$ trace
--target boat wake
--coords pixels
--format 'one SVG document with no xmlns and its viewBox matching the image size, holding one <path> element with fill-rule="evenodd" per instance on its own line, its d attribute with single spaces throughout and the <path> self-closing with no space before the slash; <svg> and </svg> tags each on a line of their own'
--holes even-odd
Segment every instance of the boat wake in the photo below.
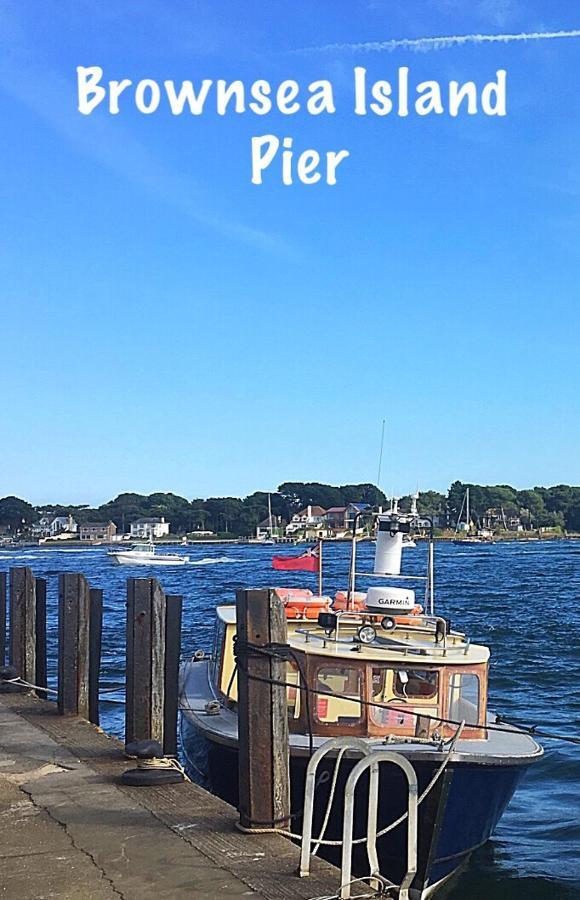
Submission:
<svg viewBox="0 0 580 900">
<path fill-rule="evenodd" d="M 247 562 L 247 560 L 241 560 L 224 556 L 220 557 L 214 558 L 203 558 L 199 560 L 190 560 L 189 565 L 212 565 L 234 563 L 240 563 Z"/>
<path fill-rule="evenodd" d="M 29 553 L 16 553 L 8 551 L 2 551 L 0 558 L 12 561 L 30 559 L 36 559 L 37 557 L 33 552 Z"/>
</svg>

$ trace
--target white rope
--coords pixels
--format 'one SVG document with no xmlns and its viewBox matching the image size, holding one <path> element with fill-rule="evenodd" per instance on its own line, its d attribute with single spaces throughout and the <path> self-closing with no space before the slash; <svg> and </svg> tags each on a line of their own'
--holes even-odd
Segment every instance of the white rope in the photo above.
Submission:
<svg viewBox="0 0 580 900">
<path fill-rule="evenodd" d="M 459 739 L 465 724 L 464 720 L 460 725 L 448 746 L 443 762 L 417 801 L 417 808 L 425 800 L 443 773 L 450 761 L 452 752 L 456 743 Z M 325 822 L 319 836 L 311 839 L 311 844 L 316 844 L 316 851 L 311 851 L 311 855 L 315 855 L 320 846 L 337 847 L 342 847 L 342 840 L 329 840 L 321 838 L 326 827 L 327 816 L 334 800 L 334 792 L 336 785 L 336 778 L 333 778 L 333 783 L 325 815 Z M 246 829 L 237 825 L 239 829 L 248 833 L 261 834 L 276 833 L 298 841 L 302 841 L 302 835 L 291 832 L 287 830 L 270 827 L 258 828 L 251 827 Z M 377 833 L 377 839 L 383 836 L 397 827 L 408 818 L 408 810 L 396 820 Z M 352 841 L 352 845 L 366 843 L 367 835 Z M 335 767 L 335 775 L 337 770 Z"/>
<path fill-rule="evenodd" d="M 19 677 L 17 677 L 10 679 L 3 679 L 0 684 L 13 684 L 26 687 L 33 690 L 40 691 L 56 695 L 59 694 L 57 690 L 49 688 L 45 686 L 40 686 L 27 681 Z"/>
<path fill-rule="evenodd" d="M 315 856 L 320 848 L 321 840 L 325 835 L 331 811 L 334 801 L 334 796 L 339 770 L 343 757 L 346 752 L 346 748 L 342 748 L 338 754 L 336 760 L 333 775 L 333 779 L 330 790 L 329 797 L 322 826 L 319 835 L 319 839 L 316 843 L 316 845 L 311 851 L 311 855 Z"/>
<path fill-rule="evenodd" d="M 178 760 L 172 757 L 155 757 L 148 759 L 137 759 L 137 768 L 147 770 L 174 769 L 180 772 L 188 782 L 190 780 Z"/>
<path fill-rule="evenodd" d="M 42 692 L 56 696 L 58 696 L 58 690 L 44 686 L 37 685 L 18 676 L 11 679 L 4 679 L 0 680 L 0 686 L 3 684 L 13 684 L 17 686 L 21 686 L 38 692 Z M 112 704 L 125 705 L 125 701 L 100 695 L 98 701 Z M 111 688 L 109 689 L 105 689 L 105 693 L 108 691 L 112 692 L 118 690 L 118 688 Z"/>
</svg>

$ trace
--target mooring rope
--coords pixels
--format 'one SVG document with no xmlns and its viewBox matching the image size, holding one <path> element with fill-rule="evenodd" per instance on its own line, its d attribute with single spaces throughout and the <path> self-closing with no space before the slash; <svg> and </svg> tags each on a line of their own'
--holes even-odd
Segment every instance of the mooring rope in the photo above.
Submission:
<svg viewBox="0 0 580 900">
<path fill-rule="evenodd" d="M 37 685 L 18 676 L 11 678 L 0 678 L 0 684 L 12 684 L 19 687 L 24 687 L 28 689 L 53 695 L 58 696 L 59 690 L 45 686 Z M 103 696 L 103 694 L 114 692 L 123 688 L 112 688 L 104 689 L 99 695 L 99 701 L 112 704 L 125 705 L 125 700 Z"/>
</svg>

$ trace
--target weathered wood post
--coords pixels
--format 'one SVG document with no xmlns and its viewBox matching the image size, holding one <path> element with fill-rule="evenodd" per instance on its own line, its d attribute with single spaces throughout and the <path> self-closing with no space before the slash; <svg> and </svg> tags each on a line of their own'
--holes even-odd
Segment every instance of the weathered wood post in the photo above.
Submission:
<svg viewBox="0 0 580 900">
<path fill-rule="evenodd" d="M 165 645 L 165 676 L 164 699 L 164 733 L 163 748 L 165 756 L 177 756 L 177 726 L 179 695 L 179 671 L 181 650 L 182 596 L 166 595 Z"/>
<path fill-rule="evenodd" d="M 100 674 L 101 658 L 102 628 L 103 590 L 90 588 L 89 593 L 90 616 L 89 637 L 89 664 L 88 687 L 89 695 L 88 702 L 89 710 L 88 715 L 89 721 L 96 725 L 100 725 L 99 704 Z"/>
<path fill-rule="evenodd" d="M 46 642 L 47 634 L 47 608 L 46 604 L 47 592 L 47 583 L 46 579 L 40 578 L 35 578 L 36 600 L 35 622 L 36 632 L 36 643 L 35 647 L 36 657 L 36 671 L 35 684 L 42 688 L 47 688 L 47 646 Z M 36 691 L 39 696 L 45 698 L 47 693 L 44 691 Z"/>
<path fill-rule="evenodd" d="M 58 680 L 58 710 L 61 715 L 75 715 L 88 718 L 89 712 L 89 637 L 90 595 L 88 583 L 83 575 L 68 573 L 59 575 L 59 635 Z"/>
<path fill-rule="evenodd" d="M 127 583 L 127 600 L 125 741 L 126 745 L 135 741 L 154 740 L 163 745 L 165 672 L 165 636 L 166 596 L 155 578 L 136 579 L 130 578 Z"/>
<path fill-rule="evenodd" d="M 6 573 L 0 573 L 0 667 L 5 666 L 6 650 Z"/>
<path fill-rule="evenodd" d="M 286 663 L 282 654 L 278 656 L 252 648 L 267 648 L 274 644 L 285 645 L 287 641 L 287 629 L 285 612 L 282 601 L 273 590 L 266 589 L 238 590 L 236 599 L 237 613 L 238 712 L 239 722 L 239 799 L 240 825 L 247 829 L 269 826 L 287 828 L 290 815 L 289 770 L 289 748 L 286 687 L 271 682 L 286 682 Z"/>
<path fill-rule="evenodd" d="M 36 598 L 35 581 L 32 571 L 27 567 L 18 567 L 10 569 L 10 663 L 22 679 L 31 683 L 35 683 L 36 673 Z"/>
</svg>

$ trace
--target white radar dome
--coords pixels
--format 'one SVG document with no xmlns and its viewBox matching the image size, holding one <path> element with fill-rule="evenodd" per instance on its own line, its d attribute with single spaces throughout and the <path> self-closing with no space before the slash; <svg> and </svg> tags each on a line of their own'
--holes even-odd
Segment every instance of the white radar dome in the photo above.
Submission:
<svg viewBox="0 0 580 900">
<path fill-rule="evenodd" d="M 366 604 L 368 609 L 384 611 L 411 611 L 415 606 L 415 592 L 409 589 L 386 586 L 377 586 L 368 588 Z"/>
</svg>

